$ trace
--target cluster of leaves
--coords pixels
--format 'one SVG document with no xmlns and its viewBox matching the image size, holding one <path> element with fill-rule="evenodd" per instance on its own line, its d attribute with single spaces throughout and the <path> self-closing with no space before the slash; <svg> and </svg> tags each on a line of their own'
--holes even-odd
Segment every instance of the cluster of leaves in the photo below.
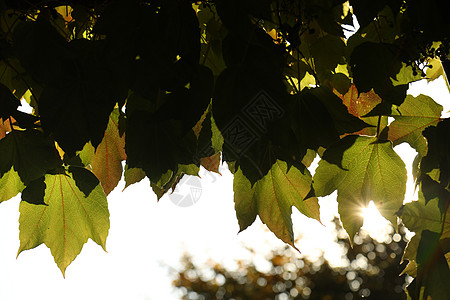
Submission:
<svg viewBox="0 0 450 300">
<path fill-rule="evenodd" d="M 449 20 L 443 12 L 444 1 L 406 0 L 381 1 L 307 0 L 190 1 L 186 0 L 112 0 L 99 3 L 87 1 L 2 1 L 0 6 L 0 203 L 22 192 L 19 252 L 46 243 L 63 273 L 89 237 L 104 247 L 109 225 L 106 195 L 116 187 L 123 173 L 127 186 L 147 177 L 159 199 L 185 175 L 197 175 L 201 165 L 214 172 L 223 159 L 233 172 L 236 211 L 241 230 L 249 227 L 258 216 L 277 237 L 294 247 L 291 213 L 293 205 L 306 216 L 319 220 L 318 198 L 337 190 L 340 218 L 351 239 L 362 225 L 360 210 L 372 200 L 385 218 L 397 225 L 397 216 L 418 235 L 404 254 L 409 263 L 408 272 L 417 276 L 409 291 L 413 299 L 448 296 L 450 272 L 447 261 L 449 231 L 448 224 L 450 153 L 449 120 L 441 118 L 442 107 L 427 96 L 407 96 L 408 84 L 424 77 L 431 81 L 449 70 Z M 409 143 L 418 153 L 414 167 L 420 200 L 403 206 L 406 180 L 405 165 L 392 147 L 404 142 Z M 352 25 L 355 15 L 361 27 L 348 39 L 344 34 Z M 314 175 L 307 168 L 317 154 L 322 158 Z M 21 98 L 34 108 L 31 113 L 21 112 Z"/>
<path fill-rule="evenodd" d="M 220 299 L 234 299 L 238 300 L 255 299 L 315 299 L 319 300 L 332 299 L 407 299 L 403 291 L 407 284 L 406 279 L 406 274 L 398 275 L 401 271 L 401 256 L 406 244 L 404 237 L 398 234 L 396 240 L 389 241 L 382 243 L 372 239 L 364 233 L 356 236 L 352 248 L 347 238 L 338 238 L 337 242 L 343 246 L 345 258 L 348 262 L 348 267 L 331 267 L 323 257 L 315 261 L 311 261 L 306 257 L 301 259 L 290 248 L 274 250 L 267 259 L 269 266 L 268 271 L 260 271 L 254 264 L 240 261 L 238 270 L 231 270 L 219 264 L 213 264 L 202 266 L 194 263 L 191 257 L 184 255 L 182 269 L 175 274 L 174 286 L 183 294 L 183 299 L 197 300 Z M 400 232 L 405 228 L 401 227 Z"/>
</svg>

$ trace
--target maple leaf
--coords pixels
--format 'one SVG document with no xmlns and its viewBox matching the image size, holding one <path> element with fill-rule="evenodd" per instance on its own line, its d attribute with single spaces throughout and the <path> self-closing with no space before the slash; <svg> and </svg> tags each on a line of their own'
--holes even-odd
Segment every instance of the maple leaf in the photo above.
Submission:
<svg viewBox="0 0 450 300">
<path fill-rule="evenodd" d="M 364 122 L 373 126 L 374 127 L 366 127 L 360 131 L 353 133 L 355 134 L 375 136 L 377 131 L 376 127 L 378 122 L 378 116 L 366 117 L 364 116 L 366 115 L 379 104 L 381 103 L 381 99 L 372 89 L 368 92 L 364 93 L 359 93 L 355 85 L 351 85 L 348 91 L 343 95 L 337 95 L 342 99 L 344 104 L 347 106 L 349 113 L 359 118 L 363 118 Z M 383 116 L 380 125 L 383 129 L 388 123 L 387 117 Z"/>
<path fill-rule="evenodd" d="M 118 127 L 120 111 L 117 108 L 112 111 L 103 139 L 96 149 L 89 143 L 84 147 L 80 156 L 85 165 L 90 164 L 92 171 L 100 181 L 104 190 L 107 196 L 117 185 L 121 179 L 123 170 L 121 162 L 127 158 L 125 151 L 125 135 L 120 136 Z"/>
<path fill-rule="evenodd" d="M 416 97 L 409 95 L 408 94 L 404 101 L 397 109 L 393 109 L 391 116 L 396 119 L 388 126 L 388 139 L 392 141 L 395 146 L 401 143 L 406 142 L 417 151 L 422 156 L 426 155 L 427 149 L 427 142 L 425 138 L 422 134 L 422 131 L 429 126 L 436 126 L 440 119 L 443 107 L 435 102 L 431 97 L 424 95 L 420 95 Z"/>
<path fill-rule="evenodd" d="M 124 190 L 129 186 L 132 184 L 139 182 L 146 177 L 145 173 L 142 169 L 138 168 L 129 168 L 128 165 L 125 165 L 124 175 L 125 185 Z"/>
<path fill-rule="evenodd" d="M 402 205 L 406 187 L 406 171 L 405 164 L 392 148 L 392 144 L 388 141 L 379 141 L 374 137 L 349 135 L 345 137 L 325 151 L 314 176 L 314 189 L 317 196 L 327 196 L 335 190 L 338 190 L 338 210 L 344 227 L 351 239 L 362 225 L 363 221 L 361 213 L 363 208 L 368 206 L 370 199 L 374 202 L 381 214 L 396 226 L 396 217 L 395 213 Z"/>
<path fill-rule="evenodd" d="M 200 163 L 206 170 L 220 174 L 219 172 L 219 168 L 221 160 L 221 153 L 219 152 L 216 153 L 211 156 L 207 157 L 204 157 L 200 159 Z"/>
<path fill-rule="evenodd" d="M 109 214 L 106 196 L 97 178 L 89 170 L 78 167 L 70 167 L 59 174 L 45 174 L 44 197 L 45 205 L 37 205 L 28 203 L 23 200 L 20 204 L 19 233 L 20 243 L 18 255 L 23 251 L 34 248 L 43 243 L 50 249 L 56 263 L 64 275 L 67 267 L 76 257 L 80 252 L 84 244 L 90 238 L 105 249 L 105 244 L 109 229 Z"/>
<path fill-rule="evenodd" d="M 406 247 L 402 260 L 409 260 L 409 263 L 403 272 L 416 277 L 412 283 L 408 286 L 408 293 L 414 297 L 421 293 L 425 295 L 430 295 L 434 299 L 446 299 L 440 297 L 443 295 L 448 295 L 450 291 L 450 270 L 441 241 L 448 237 L 449 222 L 447 218 L 449 215 L 448 210 L 442 214 L 439 207 L 439 198 L 430 199 L 427 203 L 422 193 L 423 182 L 419 191 L 419 200 L 405 204 L 399 211 L 399 215 L 407 228 L 415 232 L 415 234 Z"/>
<path fill-rule="evenodd" d="M 417 233 L 419 233 L 423 230 L 427 230 L 435 232 L 440 233 L 442 228 L 442 219 L 441 214 L 439 210 L 438 203 L 438 199 L 434 198 L 426 204 L 424 199 L 421 201 L 415 201 L 405 204 L 400 211 L 399 214 L 403 222 L 408 229 Z"/>
<path fill-rule="evenodd" d="M 235 203 L 237 215 L 241 231 L 253 223 L 258 214 L 263 223 L 279 238 L 295 248 L 291 216 L 293 206 L 306 216 L 320 221 L 320 215 L 318 201 L 317 197 L 308 197 L 311 191 L 312 177 L 306 168 L 303 174 L 294 165 L 289 168 L 285 162 L 277 160 L 267 174 L 252 187 L 249 180 L 245 178 L 240 169 L 236 172 L 233 185 L 235 196 Z"/>
<path fill-rule="evenodd" d="M 416 233 L 408 243 L 403 255 L 402 260 L 408 260 L 409 264 L 403 272 L 415 277 L 418 271 L 418 267 L 422 267 L 420 262 L 423 250 L 419 248 L 419 244 L 424 243 L 422 240 L 422 232 L 427 231 L 440 235 L 440 241 L 450 237 L 450 214 L 448 208 L 443 212 L 441 210 L 439 206 L 439 198 L 437 197 L 427 200 L 424 194 L 424 187 L 427 183 L 422 181 L 419 186 L 419 200 L 407 203 L 397 212 L 399 216 L 407 228 Z"/>
<path fill-rule="evenodd" d="M 14 170 L 14 167 L 11 167 L 11 169 L 5 173 L 0 177 L 0 203 L 4 201 L 8 200 L 12 198 L 22 191 L 25 187 L 25 186 L 21 180 L 18 173 Z"/>
</svg>

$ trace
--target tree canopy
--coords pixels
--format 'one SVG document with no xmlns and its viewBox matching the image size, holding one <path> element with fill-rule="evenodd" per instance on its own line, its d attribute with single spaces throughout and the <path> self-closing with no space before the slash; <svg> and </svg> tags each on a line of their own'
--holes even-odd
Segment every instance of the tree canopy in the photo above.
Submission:
<svg viewBox="0 0 450 300">
<path fill-rule="evenodd" d="M 295 248 L 291 216 L 292 206 L 310 218 L 320 220 L 318 198 L 336 191 L 340 218 L 351 239 L 362 225 L 361 208 L 373 201 L 382 215 L 396 226 L 399 220 L 416 234 L 406 248 L 403 259 L 409 261 L 406 272 L 416 278 L 407 290 L 411 299 L 443 299 L 450 294 L 449 246 L 450 160 L 450 120 L 441 116 L 443 108 L 430 97 L 406 95 L 409 83 L 422 79 L 433 80 L 450 70 L 449 24 L 444 0 L 349 0 L 241 0 L 189 1 L 185 0 L 17 1 L 1 0 L 0 10 L 0 203 L 20 194 L 20 252 L 44 244 L 48 245 L 62 274 L 90 238 L 104 248 L 109 228 L 109 215 L 106 197 L 124 176 L 127 186 L 147 177 L 159 199 L 186 175 L 197 175 L 200 166 L 217 173 L 220 161 L 226 162 L 234 175 L 234 197 L 237 218 L 242 232 L 259 217 L 278 238 Z M 417 201 L 405 204 L 406 167 L 393 147 L 406 142 L 418 152 L 413 168 L 419 196 Z M 321 160 L 313 175 L 307 167 L 318 154 Z M 33 107 L 32 113 L 21 111 L 21 98 Z M 354 29 L 356 19 L 360 27 L 349 37 L 345 34 Z"/>
</svg>

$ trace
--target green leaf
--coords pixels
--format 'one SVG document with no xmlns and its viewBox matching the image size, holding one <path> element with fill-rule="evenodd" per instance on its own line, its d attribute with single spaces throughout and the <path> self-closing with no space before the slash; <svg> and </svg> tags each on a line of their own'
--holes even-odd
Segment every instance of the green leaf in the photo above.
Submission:
<svg viewBox="0 0 450 300">
<path fill-rule="evenodd" d="M 357 233 L 363 222 L 361 214 L 363 208 L 372 200 L 382 215 L 396 226 L 396 217 L 395 213 L 402 205 L 406 187 L 406 170 L 403 162 L 393 149 L 391 142 L 379 141 L 375 137 L 359 136 L 347 136 L 327 149 L 324 154 L 314 175 L 314 189 L 317 196 L 325 196 L 336 190 L 338 191 L 338 210 L 344 227 L 351 239 Z"/>
<path fill-rule="evenodd" d="M 11 167 L 11 169 L 5 173 L 0 177 L 0 203 L 4 201 L 8 200 L 12 198 L 22 191 L 25 187 L 25 186 L 21 180 L 19 175 L 14 169 L 14 167 Z"/>
<path fill-rule="evenodd" d="M 449 217 L 450 217 L 448 209 L 447 208 L 446 217 L 444 217 L 439 206 L 439 198 L 436 197 L 426 202 L 423 192 L 423 188 L 426 183 L 422 181 L 420 184 L 419 196 L 419 200 L 411 202 L 406 204 L 399 210 L 398 214 L 405 226 L 410 230 L 415 232 L 415 235 L 408 244 L 403 255 L 403 259 L 419 263 L 419 272 L 421 269 L 421 264 L 426 263 L 426 258 L 421 258 L 417 256 L 425 256 L 419 252 L 424 250 L 422 245 L 422 250 L 418 247 L 422 243 L 422 232 L 425 231 L 434 233 L 440 235 L 440 240 L 442 240 L 449 237 L 450 225 Z M 405 272 L 412 276 L 415 276 L 417 272 L 417 268 L 410 266 Z"/>
<path fill-rule="evenodd" d="M 125 165 L 125 169 L 124 174 L 125 185 L 124 189 L 131 185 L 132 184 L 139 182 L 146 177 L 145 173 L 142 169 L 138 168 L 129 168 L 128 165 Z"/>
<path fill-rule="evenodd" d="M 421 74 L 421 72 L 415 72 L 413 68 L 413 65 L 402 62 L 402 65 L 399 71 L 395 76 L 395 79 L 391 77 L 391 81 L 394 86 L 403 85 L 415 82 L 420 80 L 423 78 Z"/>
<path fill-rule="evenodd" d="M 185 175 L 198 176 L 199 168 L 196 164 L 191 164 L 187 165 L 178 165 L 177 169 L 175 173 L 171 170 L 169 170 L 161 176 L 159 180 L 155 182 L 154 181 L 150 183 L 151 186 L 156 195 L 158 200 L 163 196 L 164 196 L 171 188 L 174 192 L 177 185 L 183 177 Z"/>
<path fill-rule="evenodd" d="M 50 249 L 56 263 L 64 275 L 67 267 L 76 257 L 80 252 L 84 244 L 90 238 L 105 249 L 105 244 L 109 229 L 109 212 L 106 197 L 100 184 L 97 179 L 95 188 L 86 196 L 85 192 L 80 190 L 73 174 L 68 169 L 68 174 L 45 175 L 45 186 L 44 201 L 48 206 L 35 205 L 22 201 L 19 208 L 20 214 L 19 222 L 20 240 L 19 255 L 22 251 L 34 248 L 43 243 Z M 85 180 L 89 183 L 96 179 L 90 171 L 78 167 L 78 180 Z"/>
<path fill-rule="evenodd" d="M 425 201 L 415 201 L 405 204 L 399 212 L 399 216 L 401 217 L 402 221 L 409 230 L 419 233 L 423 230 L 427 230 L 435 232 L 440 233 L 442 228 L 442 220 L 441 213 L 438 206 L 438 199 L 436 198 L 431 200 L 425 205 Z"/>
<path fill-rule="evenodd" d="M 403 272 L 408 274 L 411 276 L 415 277 L 417 274 L 417 262 L 416 264 L 417 256 L 417 251 L 420 241 L 421 237 L 419 232 L 419 234 L 414 235 L 408 243 L 405 249 L 402 258 L 402 262 L 403 260 L 407 260 L 411 263 L 403 270 Z"/>
<path fill-rule="evenodd" d="M 238 170 L 234 185 L 235 197 L 235 203 L 237 210 L 237 215 L 241 230 L 243 230 L 253 222 L 255 218 L 255 208 L 261 220 L 277 237 L 295 248 L 291 216 L 293 206 L 306 216 L 320 221 L 320 217 L 318 201 L 315 197 L 307 198 L 311 191 L 312 178 L 306 168 L 304 174 L 293 166 L 289 168 L 285 162 L 277 160 L 269 171 L 267 175 L 259 181 L 251 188 L 250 183 Z M 244 209 L 240 212 L 238 209 Z"/>
<path fill-rule="evenodd" d="M 178 172 L 176 172 L 180 174 L 183 173 L 187 175 L 196 176 L 197 176 L 200 169 L 198 165 L 194 164 L 190 164 L 188 165 L 179 165 L 178 168 Z"/>
<path fill-rule="evenodd" d="M 307 167 L 309 167 L 316 157 L 317 155 L 316 151 L 309 149 L 308 149 L 302 160 L 302 164 Z"/>
<path fill-rule="evenodd" d="M 426 71 L 426 77 L 428 82 L 433 81 L 438 78 L 442 75 L 444 75 L 444 71 L 443 68 L 442 63 L 438 58 L 434 58 L 430 60 Z"/>
<path fill-rule="evenodd" d="M 258 213 L 257 202 L 255 198 L 256 185 L 252 186 L 250 182 L 243 174 L 240 168 L 234 173 L 233 185 L 235 208 L 238 222 L 240 227 L 240 231 L 244 230 L 254 222 Z"/>
<path fill-rule="evenodd" d="M 417 151 L 420 155 L 425 156 L 427 151 L 427 142 L 422 132 L 427 126 L 436 126 L 440 119 L 443 108 L 427 95 L 421 95 L 414 97 L 408 94 L 404 102 L 397 109 L 393 109 L 391 115 L 396 120 L 389 125 L 388 139 L 392 141 L 394 146 L 406 142 Z"/>
</svg>

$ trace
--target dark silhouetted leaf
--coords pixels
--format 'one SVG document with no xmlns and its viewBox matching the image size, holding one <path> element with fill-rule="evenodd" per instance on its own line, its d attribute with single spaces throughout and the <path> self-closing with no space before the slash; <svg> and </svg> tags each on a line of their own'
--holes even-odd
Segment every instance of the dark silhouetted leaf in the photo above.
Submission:
<svg viewBox="0 0 450 300">
<path fill-rule="evenodd" d="M 376 111 L 373 111 L 373 114 L 385 113 L 389 114 L 392 103 L 398 106 L 403 102 L 406 95 L 407 85 L 402 85 L 394 86 L 390 78 L 394 78 L 402 66 L 398 56 L 399 49 L 393 44 L 384 44 L 380 43 L 364 42 L 356 47 L 352 53 L 350 63 L 356 87 L 359 92 L 368 92 L 372 89 L 384 100 L 383 105 L 377 106 Z"/>
<path fill-rule="evenodd" d="M 29 183 L 26 187 L 22 192 L 22 201 L 24 201 L 31 204 L 38 205 L 47 205 L 44 201 L 44 193 L 46 188 L 45 181 L 44 183 L 45 178 L 41 176 L 41 178 L 35 180 Z"/>
<path fill-rule="evenodd" d="M 0 178 L 12 168 L 19 174 L 21 181 L 28 185 L 30 182 L 43 176 L 46 172 L 59 166 L 61 162 L 53 143 L 46 135 L 36 130 L 28 130 L 24 131 L 13 131 L 4 138 L 0 140 L 0 164 Z"/>
<path fill-rule="evenodd" d="M 1 109 L 0 113 L 0 117 L 4 120 L 8 119 L 9 117 L 13 115 L 17 108 L 20 104 L 20 100 L 15 97 L 9 89 L 9 88 L 4 85 L 0 82 L 0 105 Z"/>
</svg>

